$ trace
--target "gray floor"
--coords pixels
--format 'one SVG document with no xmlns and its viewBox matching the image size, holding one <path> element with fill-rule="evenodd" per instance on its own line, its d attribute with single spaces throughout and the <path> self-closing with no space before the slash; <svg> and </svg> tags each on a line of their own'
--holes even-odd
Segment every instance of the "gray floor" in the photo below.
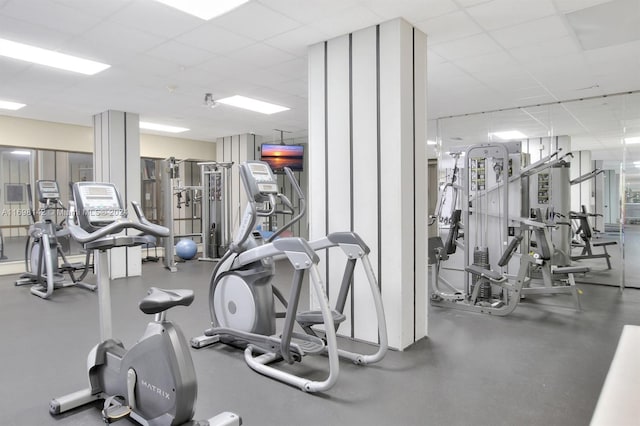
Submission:
<svg viewBox="0 0 640 426">
<path fill-rule="evenodd" d="M 209 417 L 222 410 L 234 411 L 242 416 L 247 425 L 586 425 L 590 419 L 624 324 L 640 324 L 640 290 L 629 289 L 622 294 L 614 287 L 582 285 L 584 311 L 579 313 L 571 309 L 571 300 L 564 296 L 545 299 L 545 308 L 532 301 L 520 305 L 510 317 L 503 318 L 432 308 L 430 314 L 430 338 L 419 342 L 404 352 L 391 352 L 378 366 L 360 367 L 342 361 L 340 378 L 336 386 L 324 395 L 311 395 L 261 376 L 248 368 L 239 351 L 221 346 L 192 351 L 199 382 L 196 418 Z M 98 406 L 92 406 L 55 419 L 47 413 L 50 398 L 86 387 L 86 354 L 98 339 L 96 295 L 81 289 L 62 289 L 47 301 L 31 296 L 27 288 L 13 286 L 14 277 L 0 277 L 0 369 L 0 409 L 2 425 L 102 425 Z M 149 285 L 171 288 L 194 288 L 197 299 L 191 307 L 171 309 L 170 316 L 178 322 L 187 336 L 199 335 L 208 322 L 207 280 L 212 264 L 192 262 L 179 265 L 180 271 L 174 274 L 166 273 L 159 264 L 145 264 L 142 278 L 114 281 L 113 286 L 115 334 L 127 345 L 132 344 L 142 331 L 148 319 L 136 307 Z M 324 358 L 311 358 L 293 368 L 321 377 L 315 369 L 324 367 Z"/>
</svg>

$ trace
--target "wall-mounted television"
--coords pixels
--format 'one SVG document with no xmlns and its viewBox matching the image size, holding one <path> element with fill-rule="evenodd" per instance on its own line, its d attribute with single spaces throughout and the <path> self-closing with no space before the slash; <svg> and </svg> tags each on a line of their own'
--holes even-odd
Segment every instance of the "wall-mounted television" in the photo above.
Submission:
<svg viewBox="0 0 640 426">
<path fill-rule="evenodd" d="M 275 173 L 281 173 L 284 171 L 284 167 L 288 167 L 293 171 L 303 171 L 304 155 L 304 146 L 302 145 L 261 144 L 261 160 L 267 162 Z"/>
</svg>

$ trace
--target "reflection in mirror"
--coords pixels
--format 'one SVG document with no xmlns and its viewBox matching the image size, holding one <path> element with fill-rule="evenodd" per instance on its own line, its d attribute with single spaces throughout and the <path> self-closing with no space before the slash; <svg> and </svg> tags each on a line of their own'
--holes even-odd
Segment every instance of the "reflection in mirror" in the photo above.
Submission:
<svg viewBox="0 0 640 426">
<path fill-rule="evenodd" d="M 559 266 L 576 265 L 591 268 L 589 273 L 576 275 L 576 281 L 611 285 L 640 287 L 640 269 L 634 270 L 640 250 L 640 139 L 632 139 L 640 136 L 640 93 L 603 96 L 459 116 L 443 117 L 432 123 L 429 146 L 430 156 L 438 160 L 437 180 L 440 187 L 452 181 L 454 170 L 466 161 L 457 160 L 468 147 L 478 144 L 518 141 L 521 146 L 521 166 L 537 168 L 523 178 L 516 178 L 523 192 L 523 211 L 533 212 L 539 208 L 544 218 L 553 224 L 552 238 L 555 248 L 554 263 Z M 444 199 L 433 203 L 433 209 L 461 209 L 460 199 L 452 206 L 448 195 L 440 193 Z M 439 224 L 434 224 L 428 232 L 446 237 L 449 229 L 446 219 Z M 456 253 L 442 270 L 450 269 L 459 275 L 465 266 L 455 264 Z M 459 170 L 461 175 L 478 171 Z M 471 223 L 465 232 L 475 232 Z"/>
<path fill-rule="evenodd" d="M 33 163 L 34 151 L 15 147 L 0 147 L 0 257 L 1 261 L 20 260 L 24 258 L 23 247 L 27 229 L 30 223 L 30 218 L 28 204 L 28 188 L 33 178 Z"/>
<path fill-rule="evenodd" d="M 60 189 L 60 200 L 65 207 L 68 205 L 70 188 L 75 181 L 93 180 L 93 154 L 47 150 L 32 150 L 10 147 L 0 147 L 0 173 L 1 185 L 0 207 L 2 214 L 0 218 L 0 256 L 3 261 L 23 261 L 25 256 L 25 242 L 27 238 L 27 231 L 33 220 L 30 213 L 29 200 L 31 196 L 34 217 L 38 221 L 43 207 L 34 196 L 34 186 L 36 181 L 41 179 L 56 180 Z M 68 238 L 61 238 L 64 255 L 77 255 L 83 253 L 82 248 Z M 66 217 L 64 210 L 56 210 L 52 219 L 57 223 L 61 223 Z"/>
</svg>

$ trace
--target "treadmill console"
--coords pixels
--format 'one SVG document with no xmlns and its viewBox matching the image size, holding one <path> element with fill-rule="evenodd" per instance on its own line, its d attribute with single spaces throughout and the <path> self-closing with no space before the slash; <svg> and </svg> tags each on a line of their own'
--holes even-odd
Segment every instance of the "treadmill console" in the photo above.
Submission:
<svg viewBox="0 0 640 426">
<path fill-rule="evenodd" d="M 101 227 L 113 222 L 122 217 L 126 217 L 126 211 L 123 207 L 119 194 L 114 184 L 109 183 L 87 182 L 76 182 L 73 187 L 73 193 L 76 205 L 77 212 L 76 212 L 80 226 L 88 232 L 92 232 Z"/>
<path fill-rule="evenodd" d="M 58 201 L 60 198 L 60 192 L 59 187 L 57 182 L 53 180 L 38 180 L 36 183 L 36 187 L 37 197 L 39 202 L 45 204 Z"/>
</svg>

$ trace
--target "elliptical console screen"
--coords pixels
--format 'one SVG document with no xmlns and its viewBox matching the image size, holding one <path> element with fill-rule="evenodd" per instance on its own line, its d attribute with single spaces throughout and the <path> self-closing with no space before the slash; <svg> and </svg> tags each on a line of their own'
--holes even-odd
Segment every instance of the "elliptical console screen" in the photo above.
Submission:
<svg viewBox="0 0 640 426">
<path fill-rule="evenodd" d="M 254 180 L 260 193 L 265 194 L 271 193 L 276 194 L 278 193 L 278 189 L 277 182 L 270 168 L 266 163 L 256 162 L 248 163 L 249 169 Z"/>
<path fill-rule="evenodd" d="M 38 194 L 38 199 L 41 203 L 45 203 L 49 200 L 56 200 L 60 198 L 60 193 L 58 185 L 56 181 L 43 180 L 39 180 L 36 185 Z"/>
<path fill-rule="evenodd" d="M 102 184 L 94 184 L 90 185 L 81 185 L 79 188 L 79 194 L 81 198 L 82 209 L 79 213 L 84 215 L 91 224 L 103 224 L 112 222 L 123 216 L 123 213 L 117 193 L 114 186 Z"/>
</svg>

